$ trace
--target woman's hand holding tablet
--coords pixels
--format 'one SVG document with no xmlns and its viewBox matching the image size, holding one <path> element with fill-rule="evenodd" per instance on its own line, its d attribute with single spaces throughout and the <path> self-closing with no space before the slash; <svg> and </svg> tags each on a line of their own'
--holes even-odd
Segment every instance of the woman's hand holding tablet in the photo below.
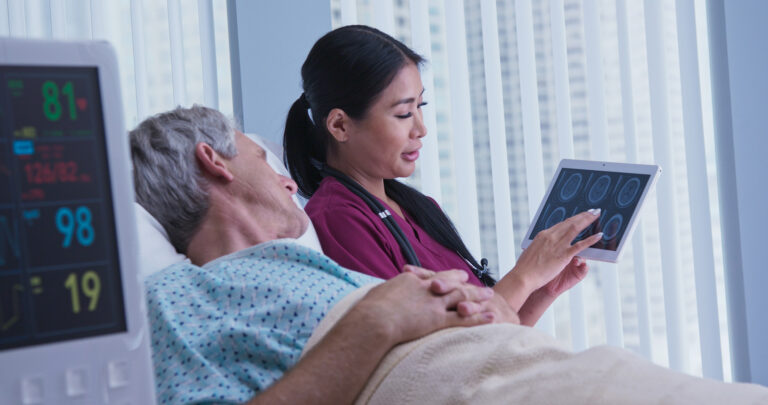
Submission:
<svg viewBox="0 0 768 405">
<path fill-rule="evenodd" d="M 575 237 L 572 242 L 583 241 L 595 234 L 602 233 L 602 237 L 598 239 L 581 253 L 581 257 L 616 263 L 622 252 L 624 246 L 636 224 L 637 215 L 649 191 L 653 186 L 661 170 L 658 165 L 648 165 L 563 159 L 559 166 L 541 204 L 523 241 L 522 248 L 528 248 L 539 233 L 566 219 L 586 210 L 594 208 L 601 208 L 599 218 Z"/>
<path fill-rule="evenodd" d="M 595 234 L 575 243 L 571 243 L 583 230 L 593 224 L 600 214 L 600 209 L 586 211 L 560 222 L 548 229 L 539 232 L 535 239 L 519 258 L 511 272 L 499 281 L 496 288 L 502 290 L 512 308 L 519 312 L 523 305 L 524 299 L 560 276 L 576 255 L 598 241 L 603 237 L 602 233 Z"/>
</svg>

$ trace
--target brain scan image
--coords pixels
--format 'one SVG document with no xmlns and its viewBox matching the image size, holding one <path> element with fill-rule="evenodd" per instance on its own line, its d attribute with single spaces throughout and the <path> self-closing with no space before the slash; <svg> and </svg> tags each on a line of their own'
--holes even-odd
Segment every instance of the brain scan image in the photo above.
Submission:
<svg viewBox="0 0 768 405">
<path fill-rule="evenodd" d="M 607 175 L 602 175 L 593 183 L 589 191 L 588 196 L 588 201 L 592 204 L 596 204 L 602 201 L 605 197 L 611 184 L 611 177 Z"/>
<path fill-rule="evenodd" d="M 561 189 L 559 194 L 561 202 L 566 202 L 570 200 L 577 195 L 582 183 L 583 177 L 581 173 L 572 173 Z"/>
<path fill-rule="evenodd" d="M 562 168 L 536 222 L 530 236 L 532 240 L 537 233 L 554 225 L 572 216 L 592 208 L 601 208 L 601 217 L 575 238 L 574 243 L 602 231 L 604 237 L 591 248 L 615 251 L 620 244 L 650 176 L 646 174 L 608 172 L 593 170 Z"/>
<path fill-rule="evenodd" d="M 640 189 L 640 181 L 636 176 L 626 182 L 622 187 L 619 192 L 616 198 L 616 202 L 617 206 L 621 207 L 625 207 L 633 203 L 637 199 Z"/>
<path fill-rule="evenodd" d="M 558 207 L 557 209 L 553 210 L 547 219 L 545 227 L 548 228 L 562 221 L 566 218 L 566 211 L 564 207 Z"/>
<path fill-rule="evenodd" d="M 609 240 L 614 239 L 617 235 L 622 226 L 624 217 L 618 213 L 612 216 L 609 220 L 605 221 L 603 228 L 604 235 L 603 240 Z"/>
</svg>

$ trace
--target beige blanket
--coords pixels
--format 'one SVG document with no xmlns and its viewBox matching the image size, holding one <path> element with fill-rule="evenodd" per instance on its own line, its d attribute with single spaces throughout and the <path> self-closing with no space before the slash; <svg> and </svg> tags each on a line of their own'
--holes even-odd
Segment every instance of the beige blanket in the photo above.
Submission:
<svg viewBox="0 0 768 405">
<path fill-rule="evenodd" d="M 393 348 L 382 361 L 357 400 L 356 404 L 637 404 L 768 404 L 768 388 L 751 384 L 729 384 L 690 376 L 657 366 L 623 349 L 601 346 L 577 353 L 565 349 L 549 335 L 528 327 L 506 324 L 494 324 L 470 328 L 456 328 L 440 331 Z M 309 350 L 368 289 L 362 288 L 335 305 L 313 334 L 305 350 Z"/>
</svg>

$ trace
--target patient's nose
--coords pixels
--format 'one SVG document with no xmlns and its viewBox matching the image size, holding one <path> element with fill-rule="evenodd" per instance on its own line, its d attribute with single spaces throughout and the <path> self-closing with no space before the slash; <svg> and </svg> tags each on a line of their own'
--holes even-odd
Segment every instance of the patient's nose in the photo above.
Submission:
<svg viewBox="0 0 768 405">
<path fill-rule="evenodd" d="M 296 193 L 298 189 L 298 187 L 294 180 L 288 177 L 281 175 L 278 176 L 280 177 L 284 187 L 288 190 L 289 190 L 292 195 Z"/>
</svg>

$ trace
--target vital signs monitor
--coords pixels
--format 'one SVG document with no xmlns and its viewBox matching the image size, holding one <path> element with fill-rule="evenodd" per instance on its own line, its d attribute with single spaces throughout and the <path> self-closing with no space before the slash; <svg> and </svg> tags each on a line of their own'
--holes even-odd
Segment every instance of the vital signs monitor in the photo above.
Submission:
<svg viewBox="0 0 768 405">
<path fill-rule="evenodd" d="M 0 402 L 18 404 L 148 404 L 155 403 L 147 324 L 137 271 L 136 232 L 132 205 L 133 195 L 127 137 L 123 120 L 116 56 L 107 42 L 65 42 L 0 39 Z"/>
</svg>

